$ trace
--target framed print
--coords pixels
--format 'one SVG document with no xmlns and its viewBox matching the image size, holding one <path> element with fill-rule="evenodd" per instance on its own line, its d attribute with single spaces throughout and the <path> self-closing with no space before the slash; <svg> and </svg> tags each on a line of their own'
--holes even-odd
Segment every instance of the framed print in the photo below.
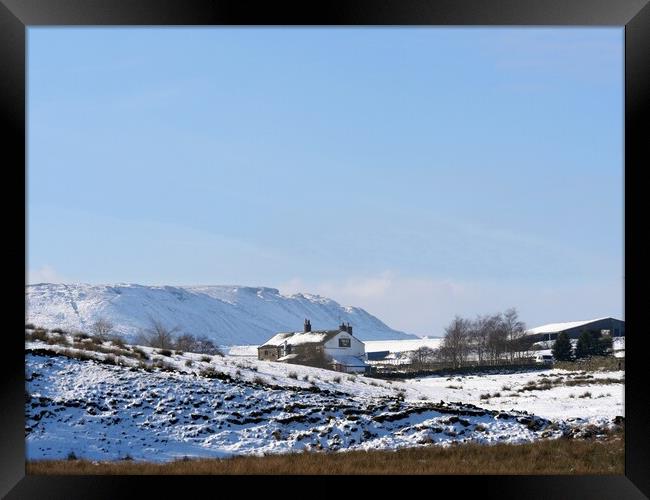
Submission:
<svg viewBox="0 0 650 500">
<path fill-rule="evenodd" d="M 246 474 L 261 491 L 295 480 L 380 491 L 397 480 L 503 498 L 643 498 L 650 495 L 647 391 L 639 310 L 641 231 L 626 222 L 638 218 L 646 142 L 650 8 L 645 1 L 428 1 L 295 4 L 192 0 L 113 2 L 0 0 L 0 52 L 7 175 L 26 211 L 7 245 L 22 261 L 24 339 L 8 328 L 3 388 L 1 493 L 8 498 L 138 495 L 190 474 L 208 488 L 234 488 Z"/>
</svg>

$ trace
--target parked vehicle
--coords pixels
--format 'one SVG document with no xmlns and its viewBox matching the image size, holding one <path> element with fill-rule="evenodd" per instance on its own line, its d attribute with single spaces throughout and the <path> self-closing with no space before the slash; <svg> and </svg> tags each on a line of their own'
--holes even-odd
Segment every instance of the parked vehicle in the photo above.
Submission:
<svg viewBox="0 0 650 500">
<path fill-rule="evenodd" d="M 535 357 L 535 362 L 541 364 L 543 364 L 552 365 L 554 360 L 552 355 L 550 354 L 537 354 Z"/>
</svg>

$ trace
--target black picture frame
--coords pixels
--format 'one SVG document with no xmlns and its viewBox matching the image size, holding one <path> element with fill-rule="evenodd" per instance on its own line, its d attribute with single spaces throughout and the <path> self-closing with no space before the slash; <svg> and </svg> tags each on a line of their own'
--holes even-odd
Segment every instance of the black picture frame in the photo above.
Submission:
<svg viewBox="0 0 650 500">
<path fill-rule="evenodd" d="M 643 124 L 648 121 L 650 78 L 650 7 L 647 0 L 389 0 L 285 2 L 281 1 L 252 3 L 248 0 L 0 0 L 0 96 L 5 180 L 9 175 L 7 195 L 18 192 L 26 212 L 26 131 L 25 127 L 26 29 L 33 26 L 84 25 L 188 25 L 272 25 L 289 26 L 372 25 L 395 26 L 405 25 L 594 26 L 617 26 L 625 29 L 625 206 L 626 222 L 642 211 L 642 199 L 635 191 L 643 188 L 639 179 L 644 166 L 648 165 L 648 141 Z M 644 277 L 639 232 L 628 230 L 625 237 L 625 263 L 634 262 L 634 272 L 625 274 L 625 321 L 632 334 L 627 338 L 625 404 L 625 476 L 444 476 L 399 478 L 382 476 L 355 485 L 355 492 L 365 495 L 383 492 L 392 485 L 415 493 L 415 487 L 432 488 L 432 492 L 456 491 L 455 496 L 469 494 L 504 498 L 583 498 L 598 499 L 650 497 L 650 397 L 647 385 L 641 324 L 640 286 Z M 24 315 L 20 317 L 19 298 L 27 283 L 19 268 L 25 267 L 26 219 L 14 218 L 16 199 L 4 196 L 6 220 L 15 221 L 15 232 L 6 241 L 12 261 L 8 267 L 15 271 L 7 310 L 11 319 L 3 339 L 2 403 L 0 407 L 0 493 L 8 498 L 113 498 L 154 494 L 154 489 L 169 491 L 171 477 L 138 478 L 99 476 L 75 477 L 25 476 L 24 407 L 24 343 L 19 333 L 24 325 Z M 208 477 L 178 478 L 189 493 L 201 494 L 202 488 L 218 496 L 225 487 L 241 485 L 242 478 Z M 264 478 L 264 490 L 284 488 L 302 478 Z M 308 478 L 337 489 L 343 477 Z M 315 491 L 300 483 L 298 494 L 310 494 Z"/>
</svg>

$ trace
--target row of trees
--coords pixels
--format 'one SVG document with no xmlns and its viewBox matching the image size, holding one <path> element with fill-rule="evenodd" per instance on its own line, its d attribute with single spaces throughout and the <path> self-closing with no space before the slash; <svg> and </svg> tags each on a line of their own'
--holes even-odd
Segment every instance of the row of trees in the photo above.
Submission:
<svg viewBox="0 0 650 500">
<path fill-rule="evenodd" d="M 221 353 L 215 343 L 205 336 L 197 336 L 187 333 L 181 333 L 180 328 L 176 327 L 170 328 L 160 321 L 154 318 L 149 318 L 149 326 L 140 330 L 136 338 L 136 343 L 160 349 L 172 349 L 212 355 Z M 113 323 L 104 318 L 99 318 L 96 322 L 91 325 L 90 331 L 94 337 L 98 338 L 103 341 L 110 340 L 117 340 L 122 341 L 122 336 L 115 332 Z"/>
<path fill-rule="evenodd" d="M 600 336 L 600 332 L 587 331 L 583 331 L 578 339 L 574 350 L 567 334 L 563 332 L 558 334 L 552 349 L 553 357 L 559 361 L 571 361 L 592 356 L 605 356 L 611 353 L 613 344 L 612 338 L 608 336 Z"/>
<path fill-rule="evenodd" d="M 445 337 L 439 349 L 433 349 L 426 347 L 422 347 L 414 351 L 411 360 L 415 368 L 423 368 L 434 363 L 445 364 L 455 368 L 459 368 L 470 363 L 481 365 L 494 365 L 508 363 L 512 364 L 518 362 L 525 355 L 533 343 L 525 336 L 526 326 L 524 322 L 520 320 L 516 308 L 511 308 L 502 313 L 479 315 L 473 320 L 456 316 L 445 330 Z"/>
<path fill-rule="evenodd" d="M 526 328 L 525 323 L 519 319 L 518 313 L 515 308 L 511 308 L 502 313 L 479 315 L 473 320 L 463 318 L 456 316 L 449 326 L 445 329 L 445 336 L 439 354 L 440 359 L 455 368 L 463 367 L 472 358 L 480 365 L 490 365 L 501 364 L 505 362 L 513 363 L 522 357 L 522 353 L 530 348 L 531 342 L 527 341 L 525 334 Z"/>
</svg>

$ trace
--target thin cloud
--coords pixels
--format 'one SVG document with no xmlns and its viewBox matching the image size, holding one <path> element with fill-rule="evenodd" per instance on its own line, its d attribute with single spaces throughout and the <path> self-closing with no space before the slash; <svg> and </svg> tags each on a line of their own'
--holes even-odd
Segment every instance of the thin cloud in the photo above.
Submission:
<svg viewBox="0 0 650 500">
<path fill-rule="evenodd" d="M 63 283 L 71 281 L 67 279 L 50 265 L 45 265 L 36 269 L 29 269 L 27 276 L 27 284 L 48 283 Z"/>
<path fill-rule="evenodd" d="M 617 283 L 605 281 L 583 285 L 559 284 L 552 286 L 522 285 L 494 282 L 466 281 L 403 276 L 387 270 L 379 275 L 354 278 L 338 281 L 308 283 L 297 277 L 279 287 L 283 293 L 313 293 L 331 298 L 342 304 L 361 307 L 393 328 L 420 335 L 442 336 L 445 328 L 456 314 L 473 319 L 478 314 L 496 313 L 511 307 L 517 308 L 521 318 L 530 327 L 552 322 L 578 320 L 604 316 L 622 317 L 623 305 L 622 283 Z"/>
</svg>

